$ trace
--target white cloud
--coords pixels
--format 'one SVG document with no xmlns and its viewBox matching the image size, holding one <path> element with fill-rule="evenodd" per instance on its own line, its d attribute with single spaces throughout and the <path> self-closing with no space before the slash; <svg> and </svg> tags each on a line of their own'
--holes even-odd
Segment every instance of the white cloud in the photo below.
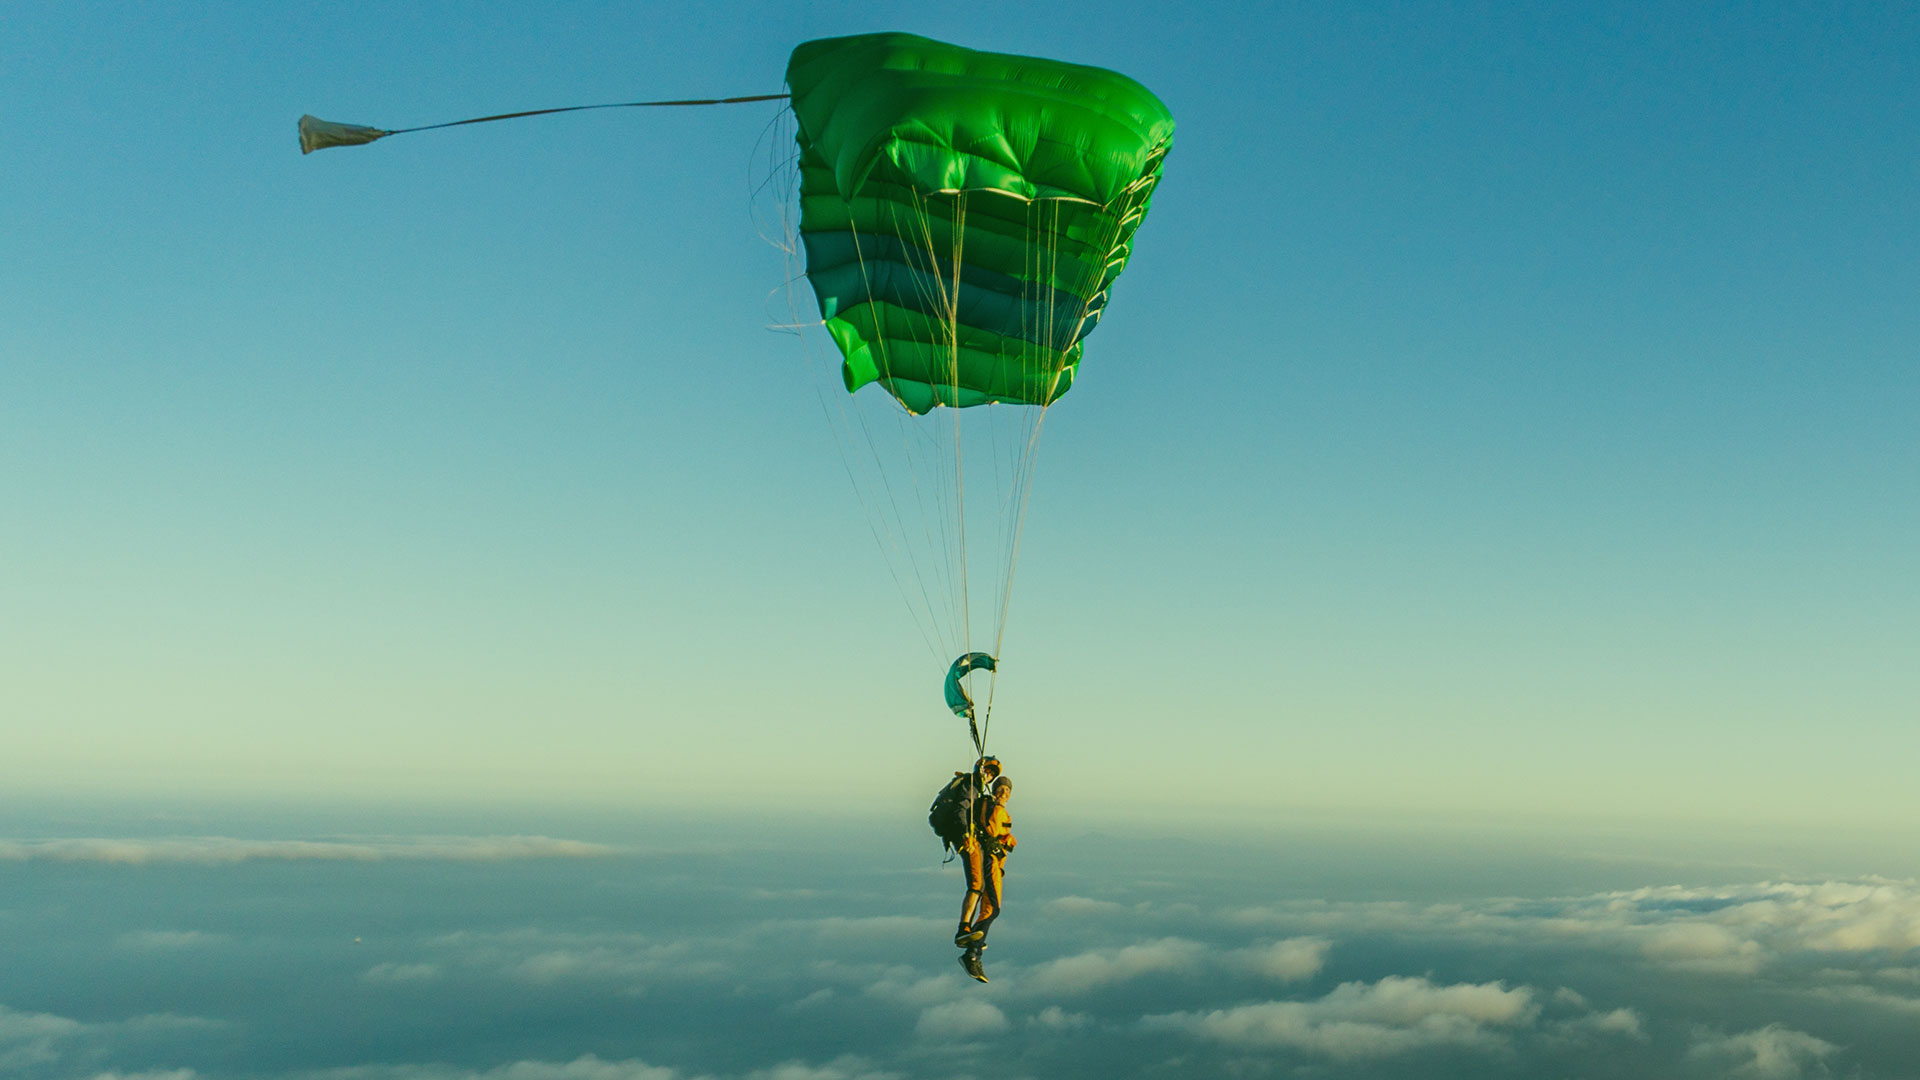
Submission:
<svg viewBox="0 0 1920 1080">
<path fill-rule="evenodd" d="M 1202 944 L 1178 938 L 1166 938 L 1156 941 L 1114 949 L 1096 950 L 1045 962 L 1035 967 L 1022 981 L 1022 990 L 1036 994 L 1076 993 L 1146 975 L 1193 971 L 1198 968 L 1208 949 Z"/>
<path fill-rule="evenodd" d="M 1087 1013 L 1067 1012 L 1057 1005 L 1051 1005 L 1029 1018 L 1029 1025 L 1057 1031 L 1071 1030 L 1088 1026 L 1093 1020 Z"/>
<path fill-rule="evenodd" d="M 1830 882 L 1817 887 L 1783 887 L 1783 891 L 1800 892 L 1789 909 L 1798 922 L 1806 947 L 1827 951 L 1859 952 L 1883 949 L 1900 952 L 1920 946 L 1920 892 L 1910 883 L 1850 884 Z"/>
<path fill-rule="evenodd" d="M 1623 1007 L 1604 1012 L 1590 1012 L 1577 1017 L 1555 1021 L 1550 1025 L 1556 1035 L 1580 1041 L 1586 1041 L 1594 1037 L 1623 1037 L 1638 1041 L 1647 1040 L 1641 1015 L 1632 1008 Z"/>
<path fill-rule="evenodd" d="M 833 988 L 824 987 L 814 991 L 795 1001 L 786 1004 L 780 1007 L 782 1012 L 795 1012 L 810 1009 L 828 1004 L 837 998 L 837 993 Z"/>
<path fill-rule="evenodd" d="M 122 1032 L 144 1033 L 211 1030 L 223 1026 L 220 1021 L 165 1013 L 142 1015 L 119 1021 L 85 1023 L 53 1014 L 25 1012 L 0 1006 L 0 1075 L 57 1062 L 77 1046 L 96 1045 Z M 192 1075 L 191 1070 L 162 1071 L 131 1075 L 122 1079 L 165 1080 Z"/>
<path fill-rule="evenodd" d="M 184 931 L 149 930 L 130 932 L 120 935 L 116 943 L 123 949 L 143 951 L 166 951 L 211 946 L 227 940 L 225 935 L 191 930 Z"/>
<path fill-rule="evenodd" d="M 1319 935 L 1402 935 L 1507 944 L 1553 945 L 1572 941 L 1623 949 L 1661 966 L 1697 972 L 1747 976 L 1794 954 L 1859 955 L 1920 949 L 1920 883 L 1875 879 L 1810 883 L 1768 882 L 1711 888 L 1662 886 L 1545 901 L 1489 900 L 1473 904 L 1419 905 L 1397 902 L 1308 902 L 1231 910 L 1223 916 L 1227 924 Z"/>
<path fill-rule="evenodd" d="M 873 1069 L 864 1059 L 853 1056 L 844 1056 L 822 1066 L 810 1066 L 798 1061 L 785 1063 L 766 1070 L 757 1070 L 747 1075 L 746 1080 L 900 1080 L 900 1074 Z"/>
<path fill-rule="evenodd" d="M 1689 1058 L 1725 1068 L 1727 1077 L 1757 1080 L 1800 1080 L 1805 1077 L 1828 1075 L 1824 1059 L 1837 1051 L 1839 1047 L 1809 1034 L 1774 1024 L 1763 1028 L 1734 1035 L 1700 1033 L 1688 1053 Z"/>
<path fill-rule="evenodd" d="M 719 956 L 703 955 L 703 951 L 737 947 L 694 939 L 664 942 L 633 932 L 584 933 L 527 928 L 493 933 L 459 932 L 429 939 L 427 946 L 447 952 L 448 962 L 495 971 L 510 977 L 538 983 L 553 983 L 574 980 L 647 982 L 701 980 L 724 976 L 728 969 Z"/>
<path fill-rule="evenodd" d="M 1639 1037 L 1643 1035 L 1642 1021 L 1638 1013 L 1631 1008 L 1623 1007 L 1604 1013 L 1594 1013 L 1576 1022 L 1594 1031 L 1616 1033 Z"/>
<path fill-rule="evenodd" d="M 1566 987 L 1559 987 L 1551 997 L 1554 1002 L 1584 1009 L 1588 1007 L 1588 1000 L 1578 992 Z"/>
<path fill-rule="evenodd" d="M 1384 1057 L 1437 1046 L 1491 1048 L 1505 1041 L 1500 1030 L 1529 1026 L 1538 1012 L 1530 987 L 1507 988 L 1502 983 L 1435 985 L 1423 978 L 1393 976 L 1375 983 L 1347 982 L 1320 999 L 1308 1001 L 1273 1001 L 1202 1013 L 1185 1012 L 1147 1017 L 1143 1022 L 1151 1030 L 1170 1030 L 1241 1048 L 1292 1048 L 1340 1059 Z"/>
<path fill-rule="evenodd" d="M 1049 912 L 1072 916 L 1118 914 L 1128 910 L 1125 906 L 1114 902 L 1076 896 L 1064 896 L 1047 901 L 1044 907 Z"/>
<path fill-rule="evenodd" d="M 374 861 L 394 859 L 432 859 L 470 861 L 505 859 L 603 857 L 618 851 L 605 845 L 535 836 L 498 837 L 410 837 L 315 841 L 295 840 L 245 840 L 223 837 L 140 838 L 136 839 L 88 838 L 45 840 L 0 840 L 0 861 L 90 862 L 135 865 L 162 863 L 228 864 L 253 860 L 307 860 Z"/>
<path fill-rule="evenodd" d="M 1680 969 L 1735 974 L 1752 974 L 1758 970 L 1762 961 L 1761 948 L 1758 942 L 1745 938 L 1726 928 L 1711 922 L 1689 921 L 1652 929 L 1644 938 L 1640 948 L 1643 955 Z"/>
<path fill-rule="evenodd" d="M 486 1070 L 468 1070 L 440 1064 L 402 1065 L 371 1065 L 321 1070 L 297 1074 L 303 1080 L 689 1080 L 671 1068 L 655 1066 L 637 1059 L 606 1061 L 592 1055 L 585 1055 L 567 1062 L 523 1060 L 500 1065 Z"/>
<path fill-rule="evenodd" d="M 1010 1026 L 1002 1010 L 990 1003 L 974 999 L 953 1001 L 923 1009 L 916 1026 L 916 1033 L 923 1037 L 939 1039 L 958 1039 L 1004 1031 Z"/>
<path fill-rule="evenodd" d="M 57 1060 L 57 1044 L 79 1033 L 84 1027 L 77 1021 L 51 1014 L 16 1011 L 0 1005 L 0 1071 L 20 1069 Z"/>
<path fill-rule="evenodd" d="M 437 979 L 441 972 L 437 965 L 429 963 L 402 964 L 390 962 L 383 962 L 368 969 L 362 976 L 363 980 L 375 983 L 399 984 L 427 982 Z"/>
<path fill-rule="evenodd" d="M 1820 987 L 1810 992 L 1812 997 L 1854 1006 L 1862 1006 L 1890 1012 L 1910 1014 L 1920 1018 L 1920 999 L 1880 991 L 1869 987 L 1856 985 L 1839 987 Z"/>
<path fill-rule="evenodd" d="M 1618 909 L 1630 912 L 1635 923 L 1678 923 L 1715 926 L 1776 953 L 1800 950 L 1829 953 L 1854 953 L 1881 950 L 1901 951 L 1920 946 L 1920 888 L 1911 882 L 1867 880 L 1855 882 L 1767 883 L 1711 889 L 1668 887 L 1608 895 Z"/>
<path fill-rule="evenodd" d="M 914 977 L 910 973 L 889 975 L 867 986 L 864 991 L 869 997 L 916 1008 L 955 1000 L 974 985 L 968 982 L 964 988 L 960 980 L 951 975 Z"/>
<path fill-rule="evenodd" d="M 222 1020 L 168 1013 L 139 1015 L 122 1021 L 113 1021 L 84 1025 L 88 1032 L 107 1033 L 126 1031 L 142 1033 L 165 1032 L 207 1031 L 225 1027 L 227 1022 Z"/>
<path fill-rule="evenodd" d="M 144 1071 L 135 1073 L 105 1072 L 94 1074 L 89 1080 L 195 1080 L 199 1075 L 195 1070 L 188 1068 L 166 1070 Z"/>
<path fill-rule="evenodd" d="M 484 1069 L 466 1069 L 440 1064 L 368 1065 L 308 1071 L 292 1075 L 291 1080 L 724 1080 L 713 1075 L 686 1073 L 674 1068 L 654 1065 L 639 1059 L 605 1060 L 590 1054 L 567 1061 L 520 1060 Z M 796 1060 L 734 1076 L 738 1080 L 901 1080 L 899 1074 L 878 1070 L 859 1057 L 844 1056 L 818 1066 Z"/>
<path fill-rule="evenodd" d="M 1504 925 L 1497 901 L 1472 910 L 1460 904 L 1421 905 L 1398 901 L 1342 902 L 1312 900 L 1286 905 L 1241 908 L 1226 913 L 1225 920 L 1234 925 L 1296 931 L 1382 933 L 1445 933 L 1451 936 L 1463 936 L 1477 932 L 1496 931 Z"/>
<path fill-rule="evenodd" d="M 829 895 L 825 890 L 810 888 L 795 887 L 778 889 L 763 887 L 754 887 L 745 894 L 750 898 L 756 900 L 786 903 L 790 903 L 794 901 L 814 899 Z"/>
<path fill-rule="evenodd" d="M 1235 960 L 1242 966 L 1256 973 L 1282 981 L 1296 981 L 1312 977 L 1320 972 L 1324 966 L 1330 942 L 1319 938 L 1292 938 L 1240 950 L 1234 954 Z"/>
<path fill-rule="evenodd" d="M 602 946 L 551 949 L 527 956 L 507 967 L 510 972 L 529 981 L 548 983 L 573 979 L 616 980 L 642 979 L 665 974 L 681 977 L 718 974 L 723 970 L 715 961 L 694 961 L 687 958 L 688 948 L 683 942 L 668 945 Z"/>
<path fill-rule="evenodd" d="M 810 920 L 783 920 L 766 924 L 766 928 L 789 935 L 796 931 L 812 933 L 827 940 L 868 940 L 879 937 L 919 940 L 930 938 L 938 939 L 941 929 L 951 932 L 952 920 L 918 916 L 893 915 L 854 918 L 832 917 Z"/>
</svg>

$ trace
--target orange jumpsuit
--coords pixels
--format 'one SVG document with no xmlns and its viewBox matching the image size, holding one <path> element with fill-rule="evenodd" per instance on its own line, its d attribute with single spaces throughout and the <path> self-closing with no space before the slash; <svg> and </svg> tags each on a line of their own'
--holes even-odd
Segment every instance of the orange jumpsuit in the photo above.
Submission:
<svg viewBox="0 0 1920 1080">
<path fill-rule="evenodd" d="M 1005 807 L 990 799 L 981 799 L 977 805 L 979 817 L 978 830 L 968 835 L 961 849 L 966 876 L 967 896 L 963 904 L 963 915 L 971 914 L 971 929 L 985 932 L 1000 912 L 1005 853 L 1017 845 Z M 1002 850 L 1001 856 L 989 855 L 978 838 L 979 833 L 995 841 Z"/>
</svg>

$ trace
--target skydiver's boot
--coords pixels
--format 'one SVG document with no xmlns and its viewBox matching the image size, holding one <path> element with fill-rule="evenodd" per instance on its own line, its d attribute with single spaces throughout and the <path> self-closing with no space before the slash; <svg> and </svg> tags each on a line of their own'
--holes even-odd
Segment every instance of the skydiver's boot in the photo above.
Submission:
<svg viewBox="0 0 1920 1080">
<path fill-rule="evenodd" d="M 979 950 L 975 948 L 970 948 L 961 954 L 959 962 L 968 975 L 978 981 L 985 983 L 989 980 L 983 969 Z"/>
<path fill-rule="evenodd" d="M 955 946 L 964 949 L 970 947 L 976 939 L 975 933 L 967 923 L 962 923 L 958 926 L 954 940 Z"/>
</svg>

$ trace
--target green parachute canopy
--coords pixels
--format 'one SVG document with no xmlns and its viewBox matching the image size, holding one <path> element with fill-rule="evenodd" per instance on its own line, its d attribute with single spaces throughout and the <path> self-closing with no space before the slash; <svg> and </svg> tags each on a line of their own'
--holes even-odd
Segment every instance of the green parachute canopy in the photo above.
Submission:
<svg viewBox="0 0 1920 1080">
<path fill-rule="evenodd" d="M 802 239 L 808 275 L 828 331 L 844 357 L 842 376 L 849 392 L 877 381 L 911 413 L 998 402 L 1045 406 L 1066 392 L 1073 381 L 1084 343 L 1127 261 L 1175 127 L 1167 108 L 1139 83 L 1111 71 L 1049 60 L 975 51 L 900 32 L 815 40 L 794 49 L 786 75 L 798 128 Z"/>
</svg>

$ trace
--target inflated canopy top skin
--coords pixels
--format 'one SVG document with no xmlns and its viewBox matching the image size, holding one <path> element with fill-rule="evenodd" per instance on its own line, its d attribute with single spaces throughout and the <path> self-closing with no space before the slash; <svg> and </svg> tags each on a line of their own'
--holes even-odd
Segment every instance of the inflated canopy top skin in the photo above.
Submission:
<svg viewBox="0 0 1920 1080">
<path fill-rule="evenodd" d="M 842 372 L 849 391 L 877 381 L 912 412 L 993 402 L 1047 405 L 1070 387 L 1086 335 L 1097 321 L 1112 283 L 1124 267 L 1172 138 L 1174 122 L 1163 104 L 1141 85 L 1112 71 L 1049 60 L 975 51 L 907 34 L 887 33 L 811 41 L 794 49 L 787 72 L 800 149 L 801 236 L 821 314 L 845 358 Z"/>
</svg>

